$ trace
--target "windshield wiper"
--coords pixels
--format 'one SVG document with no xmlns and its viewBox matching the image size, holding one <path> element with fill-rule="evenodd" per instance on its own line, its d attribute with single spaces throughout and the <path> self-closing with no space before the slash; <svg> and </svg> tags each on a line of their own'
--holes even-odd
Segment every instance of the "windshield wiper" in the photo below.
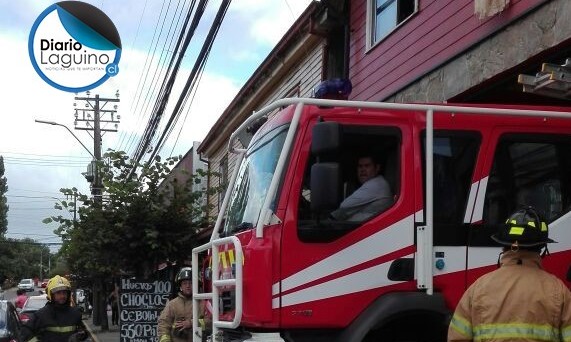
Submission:
<svg viewBox="0 0 571 342">
<path fill-rule="evenodd" d="M 253 228 L 253 224 L 249 222 L 243 222 L 233 228 L 232 233 L 235 233 L 251 229 Z"/>
</svg>

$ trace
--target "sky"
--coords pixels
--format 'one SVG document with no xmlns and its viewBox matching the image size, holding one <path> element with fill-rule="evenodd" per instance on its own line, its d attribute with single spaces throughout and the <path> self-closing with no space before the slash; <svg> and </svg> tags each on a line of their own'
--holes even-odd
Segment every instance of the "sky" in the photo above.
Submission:
<svg viewBox="0 0 571 342">
<path fill-rule="evenodd" d="M 3 102 L 0 118 L 0 154 L 4 159 L 9 190 L 6 194 L 9 206 L 7 238 L 31 238 L 42 243 L 50 244 L 52 252 L 57 251 L 61 240 L 52 232 L 58 225 L 41 223 L 44 218 L 62 213 L 53 208 L 56 201 L 64 199 L 59 189 L 76 187 L 80 193 L 90 194 L 89 185 L 81 173 L 85 172 L 93 151 L 93 140 L 88 131 L 74 130 L 74 108 L 82 108 L 86 102 L 74 100 L 74 96 L 85 96 L 85 93 L 75 94 L 56 89 L 44 81 L 34 70 L 28 52 L 28 37 L 33 24 L 42 11 L 57 1 L 33 0 L 0 0 L 0 44 L 2 51 L 0 58 L 4 76 L 0 81 L 0 92 Z M 251 75 L 311 0 L 234 0 L 230 6 L 219 31 L 198 86 L 160 153 L 162 157 L 185 154 L 192 146 L 192 141 L 201 141 L 226 107 Z M 98 94 L 103 98 L 115 98 L 115 92 L 119 91 L 118 113 L 121 117 L 117 132 L 106 132 L 103 136 L 103 151 L 109 149 L 126 151 L 131 156 L 145 128 L 156 94 L 156 86 L 161 80 L 161 66 L 169 57 L 169 47 L 179 22 L 179 14 L 189 7 L 190 0 L 89 0 L 84 1 L 99 8 L 113 21 L 121 37 L 122 51 L 118 74 L 91 91 L 91 96 Z M 211 1 L 187 52 L 164 116 L 169 116 L 191 69 L 221 0 Z M 34 120 L 54 121 L 69 128 L 88 150 L 83 147 L 64 127 L 36 123 Z M 162 123 L 157 132 L 162 132 Z"/>
</svg>

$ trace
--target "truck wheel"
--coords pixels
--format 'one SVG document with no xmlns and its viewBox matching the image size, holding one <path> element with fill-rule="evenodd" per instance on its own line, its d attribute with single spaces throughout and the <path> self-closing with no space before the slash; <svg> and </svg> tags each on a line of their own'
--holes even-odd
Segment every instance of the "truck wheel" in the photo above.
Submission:
<svg viewBox="0 0 571 342">
<path fill-rule="evenodd" d="M 424 315 L 412 315 L 399 318 L 382 327 L 369 332 L 362 341 L 364 342 L 446 342 L 448 325 L 445 317 L 438 315 Z"/>
</svg>

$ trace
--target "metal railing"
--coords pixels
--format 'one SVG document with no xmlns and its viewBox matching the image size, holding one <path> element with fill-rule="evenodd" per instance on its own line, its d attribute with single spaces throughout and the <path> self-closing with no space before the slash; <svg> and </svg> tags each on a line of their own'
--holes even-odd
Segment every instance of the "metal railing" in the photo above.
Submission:
<svg viewBox="0 0 571 342">
<path fill-rule="evenodd" d="M 192 264 L 193 310 L 193 342 L 202 342 L 198 318 L 200 317 L 199 308 L 203 307 L 199 301 L 210 301 L 212 308 L 211 316 L 212 320 L 212 335 L 217 337 L 219 328 L 227 328 L 232 329 L 237 327 L 240 323 L 242 315 L 243 281 L 243 255 L 241 241 L 235 236 L 231 236 L 214 240 L 193 249 L 192 254 Z M 199 272 L 198 257 L 200 252 L 211 251 L 212 269 L 211 276 L 212 292 L 206 293 L 200 293 L 198 285 L 198 276 Z M 232 321 L 224 321 L 220 320 L 220 288 L 229 286 L 235 287 L 235 298 L 234 317 Z M 232 278 L 226 279 L 220 279 L 220 255 L 219 247 L 230 244 L 233 245 L 235 256 L 235 264 L 229 266 L 233 269 Z"/>
</svg>

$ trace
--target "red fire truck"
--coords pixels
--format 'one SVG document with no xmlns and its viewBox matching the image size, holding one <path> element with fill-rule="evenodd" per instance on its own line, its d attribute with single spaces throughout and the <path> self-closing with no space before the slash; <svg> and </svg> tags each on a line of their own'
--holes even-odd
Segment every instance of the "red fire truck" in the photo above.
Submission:
<svg viewBox="0 0 571 342">
<path fill-rule="evenodd" d="M 480 276 L 496 268 L 501 249 L 489 238 L 514 210 L 521 206 L 533 206 L 549 223 L 551 237 L 559 243 L 549 245 L 549 255 L 544 258 L 544 267 L 568 283 L 571 256 L 571 115 L 566 108 L 499 106 L 399 104 L 298 98 L 280 100 L 255 113 L 234 132 L 229 142 L 230 151 L 237 154 L 235 171 L 232 176 L 210 242 L 193 250 L 194 317 L 199 318 L 198 302 L 207 301 L 212 307 L 212 340 L 221 341 L 444 341 L 451 314 L 465 289 Z M 330 215 L 356 187 L 356 163 L 361 150 L 373 153 L 381 162 L 383 175 L 391 189 L 393 198 L 389 207 L 364 220 L 337 220 Z M 197 320 L 194 324 L 195 341 L 201 340 Z M 205 285 L 199 292 L 199 282 Z"/>
</svg>

